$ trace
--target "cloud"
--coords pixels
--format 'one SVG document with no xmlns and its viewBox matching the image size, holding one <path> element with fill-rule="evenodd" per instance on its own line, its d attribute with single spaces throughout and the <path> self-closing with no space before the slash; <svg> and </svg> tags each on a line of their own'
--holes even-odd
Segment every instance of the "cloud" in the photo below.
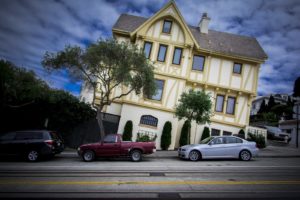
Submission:
<svg viewBox="0 0 300 200">
<path fill-rule="evenodd" d="M 50 0 L 46 1 L 34 0 L 27 1 L 19 0 L 2 0 L 0 10 L 0 57 L 11 61 L 18 65 L 34 70 L 38 75 L 54 87 L 68 90 L 78 95 L 80 87 L 77 82 L 73 88 L 68 75 L 61 71 L 50 75 L 42 68 L 40 63 L 46 50 L 53 52 L 63 49 L 66 44 L 85 46 L 101 37 L 111 37 L 111 29 L 121 13 L 127 13 L 141 16 L 150 17 L 162 7 L 168 0 L 92 0 L 87 1 L 81 0 Z M 271 1 L 259 0 L 246 1 L 240 0 L 213 0 L 209 1 L 189 0 L 177 0 L 176 3 L 187 23 L 191 25 L 197 25 L 203 13 L 207 12 L 211 18 L 210 29 L 256 37 L 270 58 L 261 67 L 258 92 L 264 94 L 278 92 L 291 94 L 294 80 L 299 76 L 300 50 L 299 40 L 300 32 L 300 2 L 296 0 L 275 0 Z"/>
</svg>

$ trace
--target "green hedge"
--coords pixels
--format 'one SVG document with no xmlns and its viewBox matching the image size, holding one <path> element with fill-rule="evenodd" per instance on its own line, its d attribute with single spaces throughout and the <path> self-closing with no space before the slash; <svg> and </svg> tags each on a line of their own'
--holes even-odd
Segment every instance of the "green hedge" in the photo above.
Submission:
<svg viewBox="0 0 300 200">
<path fill-rule="evenodd" d="M 191 126 L 190 122 L 186 120 L 182 128 L 179 142 L 180 146 L 186 145 L 190 143 L 190 138 L 188 137 L 190 128 Z"/>
<path fill-rule="evenodd" d="M 132 120 L 131 122 L 130 120 L 126 122 L 124 129 L 123 136 L 122 135 L 123 141 L 131 141 L 132 139 L 132 133 L 133 125 Z"/>
<path fill-rule="evenodd" d="M 161 137 L 161 149 L 165 150 L 169 150 L 168 149 L 171 143 L 171 137 L 172 125 L 170 121 L 167 121 L 164 125 Z"/>
<path fill-rule="evenodd" d="M 264 148 L 266 147 L 266 143 L 265 138 L 263 135 L 257 134 L 248 133 L 248 137 L 247 139 L 248 141 L 252 141 L 256 142 L 258 148 Z"/>
<path fill-rule="evenodd" d="M 204 127 L 201 138 L 200 142 L 201 141 L 209 137 L 210 137 L 210 131 L 208 127 Z"/>
</svg>

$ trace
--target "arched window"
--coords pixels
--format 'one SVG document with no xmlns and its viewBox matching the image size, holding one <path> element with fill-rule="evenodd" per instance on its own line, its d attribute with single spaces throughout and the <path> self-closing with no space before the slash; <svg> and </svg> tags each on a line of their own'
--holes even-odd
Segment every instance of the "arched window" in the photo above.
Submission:
<svg viewBox="0 0 300 200">
<path fill-rule="evenodd" d="M 150 115 L 143 115 L 142 117 L 141 115 L 140 124 L 147 125 L 155 127 L 157 127 L 158 121 L 158 119 Z"/>
</svg>

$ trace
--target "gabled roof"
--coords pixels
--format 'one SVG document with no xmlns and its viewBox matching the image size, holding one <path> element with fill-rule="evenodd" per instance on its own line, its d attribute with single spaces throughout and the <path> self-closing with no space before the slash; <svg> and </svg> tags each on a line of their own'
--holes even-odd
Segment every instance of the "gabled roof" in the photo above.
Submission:
<svg viewBox="0 0 300 200">
<path fill-rule="evenodd" d="M 189 30 L 190 30 L 201 49 L 214 52 L 219 53 L 225 54 L 231 56 L 239 56 L 253 59 L 264 60 L 267 58 L 266 54 L 256 39 L 256 38 L 252 37 L 233 34 L 211 30 L 208 31 L 208 34 L 201 33 L 198 27 L 192 26 L 188 26 Z M 130 33 L 133 32 L 143 24 L 143 23 L 149 19 L 147 18 L 125 14 L 122 14 L 118 19 L 114 26 L 113 25 L 113 30 L 117 30 L 126 32 Z"/>
</svg>

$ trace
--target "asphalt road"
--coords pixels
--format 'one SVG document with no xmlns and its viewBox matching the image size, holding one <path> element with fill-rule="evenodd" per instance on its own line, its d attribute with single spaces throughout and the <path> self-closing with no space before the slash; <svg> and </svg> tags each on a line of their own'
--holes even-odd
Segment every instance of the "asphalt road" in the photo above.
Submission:
<svg viewBox="0 0 300 200">
<path fill-rule="evenodd" d="M 226 198 L 230 199 L 235 198 L 241 199 L 258 198 L 287 199 L 300 199 L 300 158 L 256 158 L 251 161 L 247 162 L 236 160 L 208 160 L 196 162 L 186 161 L 175 158 L 160 158 L 146 157 L 142 162 L 136 163 L 132 162 L 127 159 L 102 159 L 89 163 L 84 162 L 74 154 L 65 153 L 50 160 L 46 160 L 35 163 L 30 163 L 13 159 L 5 159 L 0 161 L 0 198 L 80 198 L 125 198 L 129 199 L 140 198 L 181 199 L 198 198 Z"/>
</svg>

